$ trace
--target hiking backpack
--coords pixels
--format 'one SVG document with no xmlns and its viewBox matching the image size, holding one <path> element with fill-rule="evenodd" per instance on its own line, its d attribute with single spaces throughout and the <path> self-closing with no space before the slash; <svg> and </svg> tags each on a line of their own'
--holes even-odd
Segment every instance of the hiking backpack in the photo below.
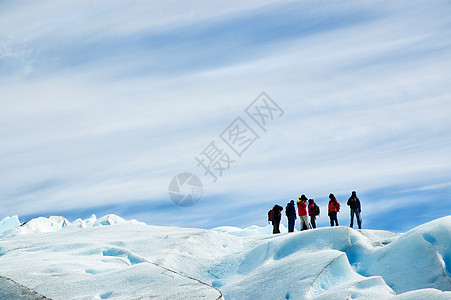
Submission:
<svg viewBox="0 0 451 300">
<path fill-rule="evenodd" d="M 320 210 L 319 206 L 316 205 L 316 202 L 314 205 L 314 212 L 315 216 L 321 215 L 320 214 Z"/>
<path fill-rule="evenodd" d="M 269 212 L 268 210 L 268 221 L 272 222 L 273 220 L 273 210 L 272 208 Z"/>
</svg>

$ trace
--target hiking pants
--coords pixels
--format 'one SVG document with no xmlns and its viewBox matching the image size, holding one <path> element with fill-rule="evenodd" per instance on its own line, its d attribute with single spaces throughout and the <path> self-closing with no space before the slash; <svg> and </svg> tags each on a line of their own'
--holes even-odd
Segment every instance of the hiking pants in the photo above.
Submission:
<svg viewBox="0 0 451 300">
<path fill-rule="evenodd" d="M 337 216 L 337 212 L 330 212 L 328 213 L 330 218 L 330 223 L 333 228 L 334 224 L 335 222 L 335 226 L 339 226 Z"/>
<path fill-rule="evenodd" d="M 312 215 L 310 217 L 310 221 L 312 228 L 316 228 L 316 216 Z"/>
<path fill-rule="evenodd" d="M 288 232 L 294 232 L 295 220 L 296 219 L 288 219 Z"/>
<path fill-rule="evenodd" d="M 300 225 L 301 231 L 304 230 L 308 229 L 310 228 L 308 218 L 308 216 L 306 215 L 302 216 L 300 216 L 300 223 L 301 223 Z"/>
<path fill-rule="evenodd" d="M 273 223 L 273 234 L 281 233 L 280 232 L 279 226 L 280 224 L 280 220 L 276 221 L 271 222 Z"/>
<path fill-rule="evenodd" d="M 350 226 L 352 229 L 353 225 L 354 215 L 355 214 L 357 221 L 359 229 L 361 229 L 361 222 L 360 210 L 357 208 L 355 208 L 350 210 L 351 214 L 351 219 Z"/>
</svg>

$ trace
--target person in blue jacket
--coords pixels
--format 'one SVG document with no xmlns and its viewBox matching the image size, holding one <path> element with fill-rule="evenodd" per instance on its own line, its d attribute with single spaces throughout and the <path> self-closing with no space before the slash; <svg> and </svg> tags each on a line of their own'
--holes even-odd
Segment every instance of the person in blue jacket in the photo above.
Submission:
<svg viewBox="0 0 451 300">
<path fill-rule="evenodd" d="M 273 230 L 273 234 L 277 234 L 280 233 L 279 224 L 280 226 L 281 216 L 281 212 L 283 211 L 283 207 L 276 204 L 273 208 L 272 211 L 272 218 Z"/>
<path fill-rule="evenodd" d="M 295 221 L 297 217 L 296 214 L 295 205 L 294 200 L 292 200 L 287 204 L 285 212 L 288 219 L 288 232 L 294 232 Z"/>
</svg>

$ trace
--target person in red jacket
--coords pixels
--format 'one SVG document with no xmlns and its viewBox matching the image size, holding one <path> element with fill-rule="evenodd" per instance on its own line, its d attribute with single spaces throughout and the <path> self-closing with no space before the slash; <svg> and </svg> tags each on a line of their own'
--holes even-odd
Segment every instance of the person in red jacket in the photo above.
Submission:
<svg viewBox="0 0 451 300">
<path fill-rule="evenodd" d="M 300 217 L 300 221 L 301 231 L 304 230 L 306 230 L 310 228 L 307 214 L 307 205 L 306 200 L 307 202 L 307 198 L 305 195 L 301 195 L 301 196 L 297 201 L 298 213 Z"/>
<path fill-rule="evenodd" d="M 329 196 L 330 199 L 328 207 L 328 213 L 330 220 L 331 226 L 333 227 L 335 223 L 335 226 L 339 226 L 337 217 L 337 213 L 338 213 L 340 209 L 340 205 L 333 194 L 331 193 Z"/>
</svg>

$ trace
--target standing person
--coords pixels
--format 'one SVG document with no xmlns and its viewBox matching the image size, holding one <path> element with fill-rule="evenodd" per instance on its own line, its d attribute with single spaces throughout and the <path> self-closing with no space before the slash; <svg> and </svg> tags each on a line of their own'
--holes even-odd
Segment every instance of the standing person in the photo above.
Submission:
<svg viewBox="0 0 451 300">
<path fill-rule="evenodd" d="M 316 204 L 313 199 L 309 199 L 308 202 L 308 213 L 310 217 L 310 223 L 312 227 L 312 228 L 316 228 L 316 213 L 315 208 Z"/>
<path fill-rule="evenodd" d="M 297 199 L 298 213 L 300 217 L 300 225 L 301 231 L 309 229 L 309 224 L 306 206 L 307 208 L 306 200 L 307 202 L 307 198 L 305 195 L 301 195 L 301 197 Z"/>
<path fill-rule="evenodd" d="M 273 234 L 274 234 L 280 233 L 279 224 L 280 226 L 281 216 L 281 212 L 283 209 L 284 208 L 276 204 L 273 208 L 272 212 L 272 216 Z"/>
<path fill-rule="evenodd" d="M 297 217 L 296 215 L 296 211 L 295 207 L 294 200 L 292 200 L 287 204 L 285 212 L 288 219 L 288 232 L 294 232 L 295 221 Z"/>
<path fill-rule="evenodd" d="M 330 199 L 328 207 L 328 214 L 330 219 L 331 227 L 333 227 L 335 222 L 335 226 L 339 226 L 337 217 L 337 213 L 338 213 L 340 209 L 340 205 L 333 194 L 331 193 L 329 196 Z"/>
<path fill-rule="evenodd" d="M 362 224 L 361 215 L 361 205 L 359 199 L 356 195 L 356 191 L 353 191 L 351 196 L 348 200 L 347 205 L 350 206 L 350 212 L 351 216 L 350 227 L 353 228 L 353 223 L 354 215 L 355 213 L 356 217 L 359 229 L 361 229 L 361 222 Z"/>
</svg>

